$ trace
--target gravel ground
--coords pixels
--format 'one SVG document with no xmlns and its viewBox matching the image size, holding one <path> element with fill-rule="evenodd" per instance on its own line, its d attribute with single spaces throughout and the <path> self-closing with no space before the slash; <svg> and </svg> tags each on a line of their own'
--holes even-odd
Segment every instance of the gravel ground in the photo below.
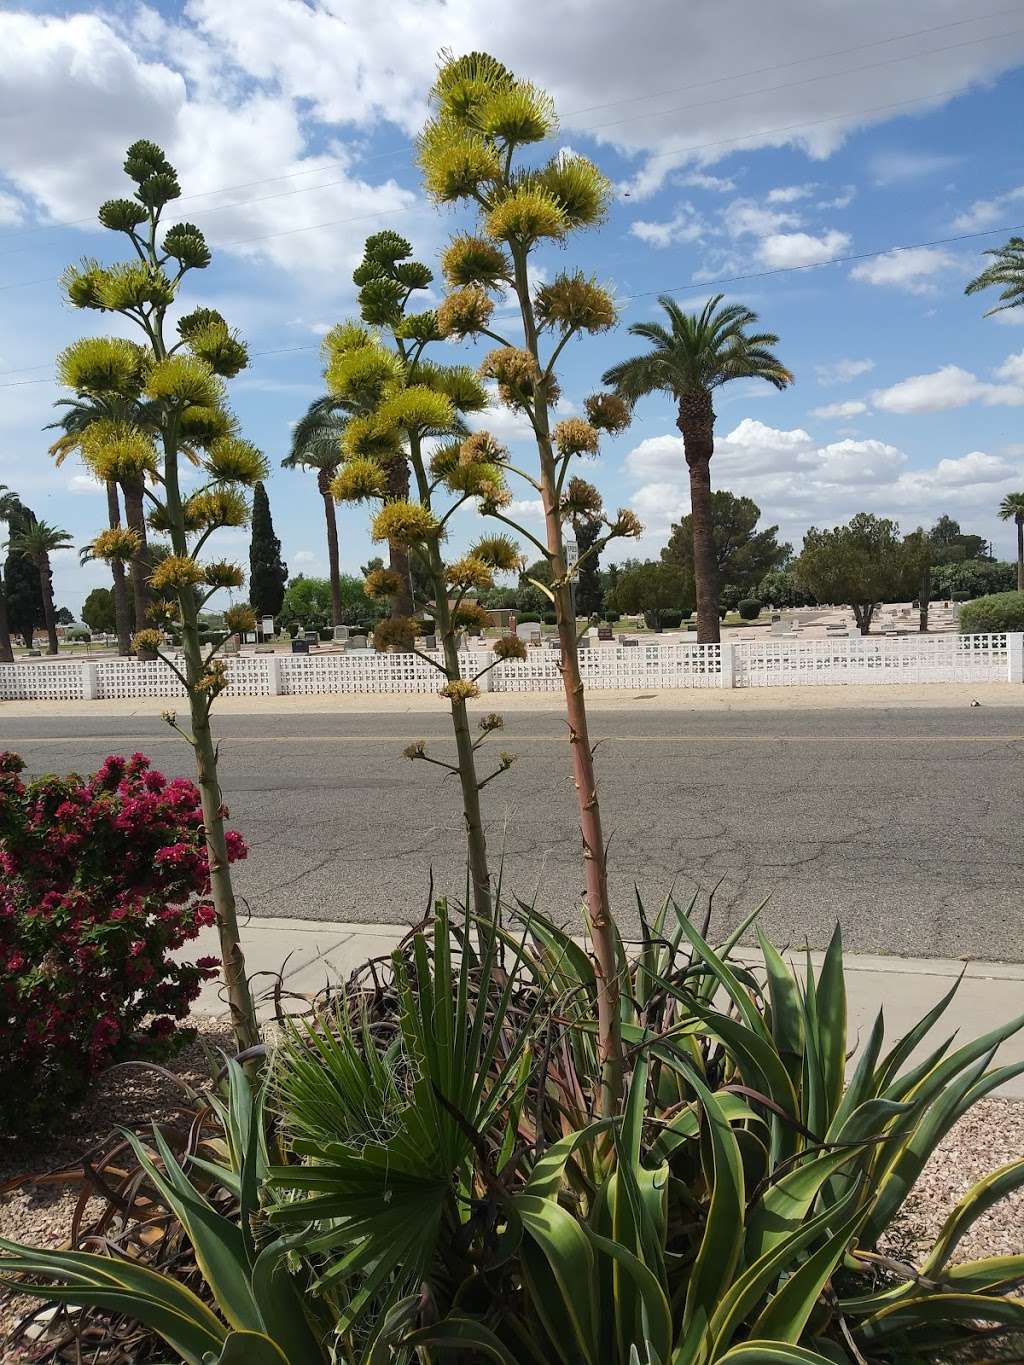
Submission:
<svg viewBox="0 0 1024 1365">
<path fill-rule="evenodd" d="M 917 1260 L 927 1251 L 950 1209 L 980 1177 L 1024 1154 L 1024 1102 L 989 1098 L 978 1103 L 942 1143 L 920 1179 L 886 1241 L 885 1249 L 904 1260 Z M 58 1170 L 73 1165 L 78 1156 L 120 1124 L 140 1124 L 172 1115 L 177 1095 L 176 1086 L 157 1072 L 133 1069 L 112 1072 L 97 1086 L 88 1104 L 70 1116 L 65 1132 L 28 1153 L 23 1150 L 0 1152 L 0 1186 L 18 1175 Z M 0 1236 L 33 1244 L 58 1247 L 65 1243 L 76 1198 L 58 1186 L 43 1186 L 0 1197 Z M 1024 1252 L 1024 1192 L 1017 1193 L 980 1218 L 957 1248 L 955 1259 L 959 1261 Z M 209 1074 L 209 1049 L 229 1045 L 228 1032 L 223 1025 L 210 1020 L 199 1023 L 199 1038 L 170 1064 L 173 1072 L 193 1084 L 201 1084 Z M 0 1342 L 29 1301 L 0 1298 Z M 1007 1358 L 1020 1359 L 1015 1346 Z"/>
<path fill-rule="evenodd" d="M 74 1166 L 80 1156 L 120 1126 L 142 1125 L 171 1118 L 182 1095 L 176 1084 L 158 1071 L 133 1066 L 111 1070 L 93 1089 L 86 1103 L 69 1115 L 59 1134 L 55 1133 L 32 1148 L 8 1142 L 0 1147 L 0 1192 L 7 1183 L 24 1175 L 60 1171 Z M 43 1184 L 0 1195 L 0 1236 L 32 1245 L 59 1248 L 66 1245 L 77 1195 L 64 1186 Z M 211 1056 L 220 1048 L 231 1048 L 230 1029 L 217 1020 L 196 1020 L 198 1038 L 167 1064 L 167 1069 L 191 1085 L 202 1086 L 210 1075 Z M 0 1344 L 4 1341 L 13 1324 L 35 1300 L 0 1295 Z"/>
</svg>

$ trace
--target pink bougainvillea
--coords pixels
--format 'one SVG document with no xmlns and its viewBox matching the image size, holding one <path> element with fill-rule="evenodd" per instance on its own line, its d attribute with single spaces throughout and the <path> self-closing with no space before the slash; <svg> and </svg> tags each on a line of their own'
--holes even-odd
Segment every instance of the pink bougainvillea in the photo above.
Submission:
<svg viewBox="0 0 1024 1365">
<path fill-rule="evenodd" d="M 55 1109 L 77 1098 L 100 1069 L 122 1058 L 163 1054 L 189 1033 L 180 1028 L 204 980 L 216 974 L 218 959 L 203 956 L 194 964 L 176 963 L 171 955 L 214 920 L 199 792 L 191 781 L 164 778 L 142 754 L 109 757 L 91 778 L 47 776 L 27 785 L 20 779 L 24 764 L 17 754 L 0 752 L 0 1131 L 24 1130 L 51 1119 Z M 245 841 L 234 832 L 227 837 L 230 860 L 246 857 Z"/>
</svg>

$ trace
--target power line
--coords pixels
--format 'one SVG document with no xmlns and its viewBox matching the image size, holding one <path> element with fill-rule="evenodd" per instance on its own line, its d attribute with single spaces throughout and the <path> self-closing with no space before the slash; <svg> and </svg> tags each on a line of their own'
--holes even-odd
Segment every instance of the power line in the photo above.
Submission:
<svg viewBox="0 0 1024 1365">
<path fill-rule="evenodd" d="M 731 80 L 736 80 L 857 52 L 1011 14 L 1021 15 L 1019 8 L 1009 8 L 887 37 L 869 42 L 718 77 L 641 96 L 589 106 L 568 112 L 562 117 L 567 120 L 580 114 L 663 97 L 680 91 L 707 88 Z M 660 111 L 648 111 L 603 124 L 577 125 L 572 131 L 591 132 L 644 118 L 657 117 L 790 88 L 928 56 L 1012 36 L 1022 30 L 1015 29 L 1005 33 L 987 35 L 919 53 L 890 58 L 840 71 L 733 94 Z M 285 174 L 199 192 L 179 198 L 176 203 L 190 202 L 195 199 L 324 172 L 334 166 L 347 166 L 347 158 L 333 158 L 320 165 Z M 346 183 L 341 180 L 272 195 L 236 204 L 211 206 L 194 210 L 194 215 L 240 208 L 299 193 L 305 193 Z M 0 235 L 0 241 L 85 224 L 96 224 L 95 214 L 79 218 L 20 229 Z M 413 144 L 410 140 L 404 146 L 361 159 L 362 165 L 406 155 Z M 0 255 L 14 254 L 27 248 L 16 248 Z"/>
<path fill-rule="evenodd" d="M 742 143 L 756 137 L 773 136 L 778 133 L 795 131 L 910 106 L 961 93 L 959 86 L 904 100 L 768 129 L 761 129 L 732 137 L 685 145 L 647 156 L 648 162 L 716 147 Z M 369 213 L 292 228 L 216 244 L 219 249 L 251 244 L 310 231 L 316 231 L 361 221 L 402 216 L 413 212 L 418 205 L 403 208 L 383 209 Z M 50 277 L 42 277 L 34 280 L 17 282 L 0 285 L 0 292 L 52 282 Z"/>
<path fill-rule="evenodd" d="M 631 304 L 640 299 L 666 294 L 699 292 L 722 285 L 746 282 L 841 264 L 849 264 L 896 253 L 950 245 L 981 238 L 1024 231 L 1024 224 L 1007 226 L 908 244 L 894 244 L 874 250 L 829 258 L 825 260 L 719 277 L 694 283 L 633 293 L 618 300 L 620 305 Z M 251 359 L 320 349 L 319 342 L 279 348 L 251 353 Z M 0 384 L 0 389 L 58 382 L 51 377 Z M 512 318 L 519 315 L 511 312 L 507 314 L 496 314 L 495 318 Z M 12 374 L 26 371 L 9 370 L 1 373 Z M 45 366 L 29 367 L 36 370 Z"/>
</svg>

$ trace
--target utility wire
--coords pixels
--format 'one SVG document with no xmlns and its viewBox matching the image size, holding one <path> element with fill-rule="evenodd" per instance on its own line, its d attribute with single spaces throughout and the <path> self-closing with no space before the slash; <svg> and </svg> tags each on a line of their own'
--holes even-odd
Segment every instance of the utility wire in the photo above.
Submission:
<svg viewBox="0 0 1024 1365">
<path fill-rule="evenodd" d="M 866 252 L 852 253 L 819 261 L 713 278 L 703 281 L 633 293 L 617 300 L 621 307 L 645 298 L 666 294 L 701 292 L 718 286 L 752 281 L 841 264 L 850 264 L 894 253 L 950 245 L 990 236 L 1024 232 L 1024 223 L 909 244 L 896 244 Z M 251 353 L 251 359 L 320 349 L 318 342 L 301 345 L 279 348 Z M 57 382 L 54 378 L 42 378 L 16 381 L 0 384 L 0 389 Z M 18 370 L 1 371 L 0 374 L 26 373 L 33 369 L 48 368 L 41 365 Z M 495 314 L 495 320 L 515 318 L 518 313 Z"/>
<path fill-rule="evenodd" d="M 667 96 L 683 90 L 696 90 L 739 79 L 857 52 L 1011 14 L 1020 15 L 1020 8 L 1010 8 L 913 31 L 766 67 L 757 68 L 628 99 L 598 104 L 567 112 L 563 117 L 568 120 L 581 114 Z M 839 71 L 745 91 L 659 111 L 647 111 L 602 124 L 574 125 L 572 132 L 591 132 L 645 118 L 655 118 L 730 101 L 753 97 L 907 61 L 912 61 L 969 46 L 1013 36 L 1022 31 L 1015 29 L 1001 34 L 990 34 L 918 53 L 889 58 Z M 278 176 L 217 188 L 180 197 L 177 203 L 315 174 L 349 164 L 346 158 L 334 158 L 316 166 Z M 236 204 L 211 206 L 192 210 L 193 216 L 244 207 L 299 193 L 305 193 L 342 184 L 344 179 L 274 194 Z M 95 215 L 19 229 L 0 235 L 0 241 L 95 222 Z M 401 147 L 362 158 L 359 165 L 406 156 L 413 145 L 411 140 Z M 14 254 L 27 248 L 16 248 L 0 255 Z"/>
</svg>

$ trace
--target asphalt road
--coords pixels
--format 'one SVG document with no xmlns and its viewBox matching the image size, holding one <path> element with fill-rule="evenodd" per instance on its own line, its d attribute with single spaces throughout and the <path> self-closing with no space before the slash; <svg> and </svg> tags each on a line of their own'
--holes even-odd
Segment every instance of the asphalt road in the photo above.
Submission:
<svg viewBox="0 0 1024 1365">
<path fill-rule="evenodd" d="M 851 950 L 1024 961 L 1024 854 L 1020 824 L 1024 777 L 1024 714 L 1006 709 L 774 712 L 714 714 L 644 712 L 640 701 L 636 714 L 606 711 L 595 718 L 613 896 L 623 927 L 635 925 L 634 882 L 652 910 L 672 887 L 679 898 L 724 879 L 716 898 L 716 922 L 723 928 L 768 895 L 764 926 L 780 941 L 821 947 L 839 918 Z M 433 752 L 451 754 L 444 717 L 336 714 L 221 716 L 223 785 L 233 824 L 252 846 L 237 883 L 253 914 L 374 922 L 414 921 L 425 908 L 431 867 L 437 887 L 461 894 L 464 880 L 458 788 L 436 768 L 402 759 L 401 750 L 411 739 L 436 737 Z M 575 916 L 582 881 L 568 756 L 557 714 L 510 713 L 498 746 L 520 754 L 518 765 L 485 788 L 484 797 L 494 864 L 504 855 L 504 886 L 565 923 Z M 110 752 L 144 751 L 167 773 L 187 773 L 191 754 L 157 717 L 8 718 L 0 714 L 0 746 L 19 749 L 33 772 L 92 769 Z"/>
</svg>

